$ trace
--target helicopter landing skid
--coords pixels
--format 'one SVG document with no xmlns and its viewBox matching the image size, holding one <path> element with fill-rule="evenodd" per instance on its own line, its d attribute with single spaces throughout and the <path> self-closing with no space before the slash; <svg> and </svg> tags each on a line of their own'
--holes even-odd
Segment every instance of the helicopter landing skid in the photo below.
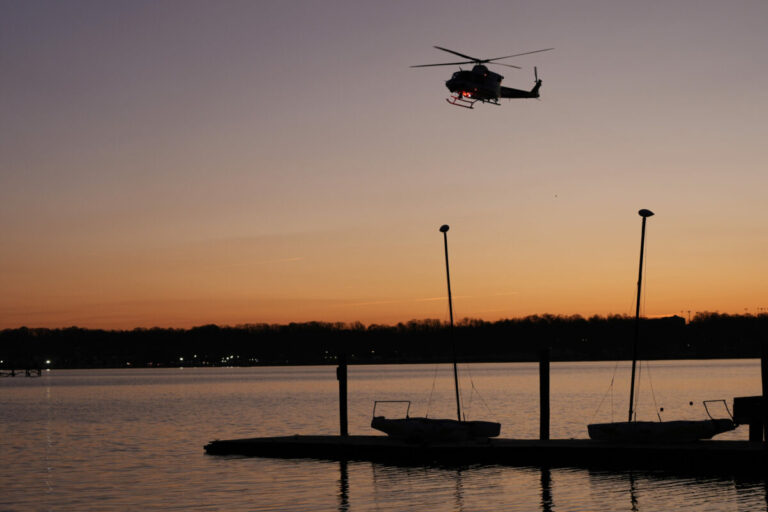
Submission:
<svg viewBox="0 0 768 512">
<path fill-rule="evenodd" d="M 473 109 L 473 105 L 480 100 L 468 100 L 463 95 L 455 94 L 445 100 L 450 104 L 455 106 L 464 108 Z"/>
<path fill-rule="evenodd" d="M 462 95 L 457 94 L 445 99 L 447 102 L 452 105 L 465 108 L 473 109 L 474 104 L 478 102 L 487 103 L 495 105 L 500 106 L 499 100 L 487 99 L 469 99 Z"/>
</svg>

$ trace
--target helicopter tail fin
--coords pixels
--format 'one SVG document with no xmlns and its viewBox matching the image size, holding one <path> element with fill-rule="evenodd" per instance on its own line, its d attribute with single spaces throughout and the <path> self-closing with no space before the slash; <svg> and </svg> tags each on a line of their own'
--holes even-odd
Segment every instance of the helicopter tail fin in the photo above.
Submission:
<svg viewBox="0 0 768 512">
<path fill-rule="evenodd" d="M 530 92 L 530 97 L 537 98 L 539 98 L 539 90 L 542 84 L 542 83 L 541 79 L 537 80 L 534 86 Z"/>
<path fill-rule="evenodd" d="M 531 91 L 530 90 L 531 96 L 531 97 L 538 98 L 539 98 L 539 92 L 538 92 L 541 86 L 542 82 L 539 78 L 538 75 L 537 67 L 534 67 L 534 72 L 535 84 Z"/>
</svg>

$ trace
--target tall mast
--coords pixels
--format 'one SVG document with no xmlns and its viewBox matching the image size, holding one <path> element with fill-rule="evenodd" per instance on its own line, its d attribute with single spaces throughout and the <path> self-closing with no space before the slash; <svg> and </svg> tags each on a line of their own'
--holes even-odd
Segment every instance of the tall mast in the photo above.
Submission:
<svg viewBox="0 0 768 512">
<path fill-rule="evenodd" d="M 642 218 L 640 254 L 637 288 L 634 340 L 633 345 L 632 366 L 631 383 L 628 420 L 630 423 L 633 418 L 633 412 L 635 388 L 635 379 L 637 358 L 639 335 L 639 321 L 641 293 L 644 245 L 645 231 L 647 218 L 655 214 L 648 209 L 641 209 L 638 213 Z"/>
<path fill-rule="evenodd" d="M 450 282 L 450 276 L 448 255 L 447 234 L 449 227 L 448 225 L 441 225 L 440 230 L 444 236 L 444 245 L 447 283 L 450 319 L 450 337 L 452 345 L 453 359 L 453 367 L 455 391 L 458 422 L 462 422 L 461 413 L 459 387 L 458 381 L 457 362 L 456 345 L 454 337 L 454 324 L 452 306 L 452 298 Z"/>
</svg>

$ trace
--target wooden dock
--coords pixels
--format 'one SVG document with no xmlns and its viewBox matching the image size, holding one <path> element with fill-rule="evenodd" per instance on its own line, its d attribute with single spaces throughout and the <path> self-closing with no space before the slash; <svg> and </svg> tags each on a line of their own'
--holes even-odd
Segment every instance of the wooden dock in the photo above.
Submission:
<svg viewBox="0 0 768 512">
<path fill-rule="evenodd" d="M 570 467 L 623 470 L 630 469 L 683 471 L 697 473 L 768 475 L 768 399 L 768 341 L 762 345 L 761 370 L 763 395 L 756 397 L 738 397 L 734 399 L 734 419 L 736 423 L 750 425 L 750 441 L 731 441 L 711 440 L 688 443 L 622 443 L 584 439 L 549 439 L 549 350 L 540 353 L 540 439 L 490 439 L 462 442 L 421 444 L 402 441 L 383 436 L 349 436 L 347 416 L 347 359 L 342 353 L 337 371 L 339 390 L 340 436 L 301 435 L 212 441 L 204 447 L 209 455 L 255 456 L 259 457 L 373 461 L 397 465 L 418 465 L 429 464 L 452 465 L 483 464 L 544 467 Z"/>
<path fill-rule="evenodd" d="M 412 444 L 382 436 L 310 436 L 297 435 L 293 436 L 212 441 L 204 447 L 209 455 L 233 455 L 281 458 L 308 458 L 332 460 L 361 460 L 408 465 L 419 464 L 494 464 L 516 466 L 578 467 L 616 469 L 671 469 L 701 472 L 763 474 L 768 466 L 768 450 L 763 443 L 744 441 L 705 441 L 681 444 L 628 444 L 596 441 L 584 439 L 543 440 L 493 439 L 480 442 L 468 442 L 433 444 Z"/>
</svg>

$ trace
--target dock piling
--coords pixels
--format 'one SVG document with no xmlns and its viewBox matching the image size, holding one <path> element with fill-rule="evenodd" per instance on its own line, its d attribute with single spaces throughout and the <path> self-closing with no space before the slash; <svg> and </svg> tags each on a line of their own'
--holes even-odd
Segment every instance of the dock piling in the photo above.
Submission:
<svg viewBox="0 0 768 512">
<path fill-rule="evenodd" d="M 540 401 L 540 440 L 549 440 L 550 436 L 549 428 L 550 426 L 550 406 L 549 402 L 550 394 L 550 350 L 546 348 L 539 352 Z"/>
<path fill-rule="evenodd" d="M 348 436 L 347 387 L 347 360 L 346 353 L 342 352 L 339 356 L 339 365 L 337 368 L 337 379 L 339 382 L 339 401 L 340 423 L 340 436 L 344 437 Z"/>
<path fill-rule="evenodd" d="M 762 394 L 762 438 L 763 442 L 768 442 L 768 340 L 764 339 L 761 344 L 761 372 Z"/>
</svg>

